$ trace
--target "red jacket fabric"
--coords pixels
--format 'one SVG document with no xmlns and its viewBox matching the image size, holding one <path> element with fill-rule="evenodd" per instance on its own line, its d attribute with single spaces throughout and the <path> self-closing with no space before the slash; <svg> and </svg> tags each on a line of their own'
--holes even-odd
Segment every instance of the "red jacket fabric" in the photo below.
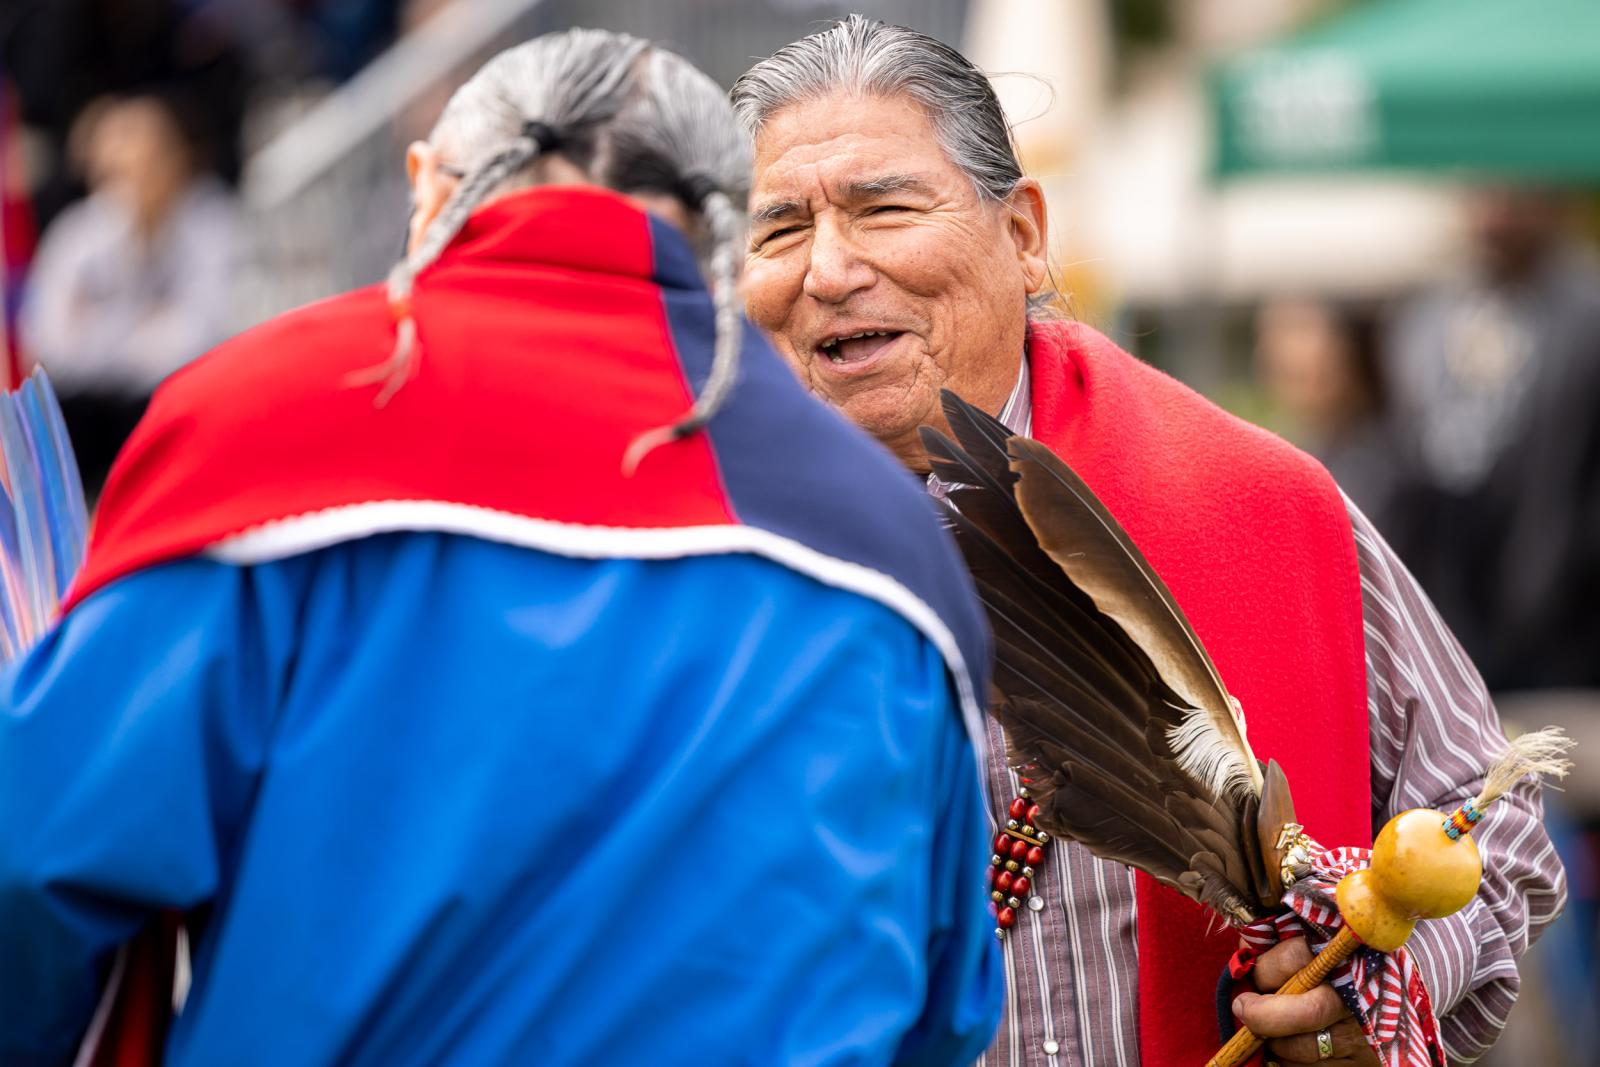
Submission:
<svg viewBox="0 0 1600 1067">
<path fill-rule="evenodd" d="M 1070 464 L 1122 523 L 1170 588 L 1217 664 L 1226 687 L 1243 705 L 1252 751 L 1282 764 L 1294 789 L 1298 816 L 1311 836 L 1328 845 L 1370 845 L 1371 835 L 1367 690 L 1360 582 L 1353 534 L 1343 498 L 1329 475 L 1315 461 L 1269 433 L 1247 425 L 1078 323 L 1035 324 L 1029 340 L 1034 435 Z M 1142 1062 L 1163 1065 L 1202 1065 L 1218 1048 L 1214 989 L 1238 937 L 1203 907 L 1141 874 L 1136 889 Z"/>
</svg>

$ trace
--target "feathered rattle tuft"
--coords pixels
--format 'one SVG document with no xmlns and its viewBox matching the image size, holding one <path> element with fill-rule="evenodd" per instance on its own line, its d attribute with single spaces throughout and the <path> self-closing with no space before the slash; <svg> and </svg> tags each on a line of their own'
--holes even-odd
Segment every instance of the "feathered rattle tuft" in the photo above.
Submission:
<svg viewBox="0 0 1600 1067">
<path fill-rule="evenodd" d="M 1517 737 L 1488 768 L 1483 789 L 1447 816 L 1430 809 L 1414 809 L 1397 815 L 1386 824 L 1373 844 L 1369 867 L 1347 875 L 1337 884 L 1336 900 L 1344 925 L 1335 938 L 1300 972 L 1279 989 L 1278 993 L 1304 993 L 1322 982 L 1335 967 L 1362 945 L 1387 953 L 1400 949 L 1419 920 L 1445 917 L 1465 907 L 1477 894 L 1482 875 L 1482 860 L 1470 833 L 1491 805 L 1525 777 L 1565 776 L 1572 764 L 1565 756 L 1575 743 L 1558 728 L 1550 727 Z M 1243 1028 L 1209 1062 L 1207 1067 L 1237 1067 L 1261 1047 L 1262 1040 Z"/>
<path fill-rule="evenodd" d="M 1475 805 L 1481 810 L 1501 797 L 1523 778 L 1533 776 L 1536 780 L 1545 776 L 1564 778 L 1574 765 L 1566 755 L 1577 743 L 1559 728 L 1552 726 L 1523 734 L 1511 741 L 1507 749 L 1487 770 L 1483 789 L 1475 796 Z"/>
</svg>

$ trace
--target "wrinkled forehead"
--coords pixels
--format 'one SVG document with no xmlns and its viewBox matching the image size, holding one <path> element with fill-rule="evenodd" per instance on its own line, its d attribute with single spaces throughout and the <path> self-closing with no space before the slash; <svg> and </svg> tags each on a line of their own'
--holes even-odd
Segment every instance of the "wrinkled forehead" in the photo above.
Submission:
<svg viewBox="0 0 1600 1067">
<path fill-rule="evenodd" d="M 948 192 L 966 183 L 966 177 L 946 156 L 924 109 L 908 97 L 837 93 L 793 103 L 771 114 L 755 137 L 751 215 L 758 216 L 780 201 L 840 201 L 896 191 Z"/>
</svg>

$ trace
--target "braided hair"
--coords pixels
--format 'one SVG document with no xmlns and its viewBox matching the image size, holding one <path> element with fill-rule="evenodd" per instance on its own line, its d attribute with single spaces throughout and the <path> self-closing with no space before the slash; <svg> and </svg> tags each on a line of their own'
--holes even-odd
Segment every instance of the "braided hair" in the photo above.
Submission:
<svg viewBox="0 0 1600 1067">
<path fill-rule="evenodd" d="M 376 403 L 385 404 L 416 370 L 418 342 L 410 298 L 417 277 L 437 260 L 475 210 L 492 196 L 536 183 L 535 164 L 543 155 L 560 154 L 597 184 L 625 193 L 654 193 L 675 196 L 700 222 L 695 249 L 712 285 L 716 328 L 712 368 L 692 407 L 678 421 L 642 434 L 628 450 L 623 466 L 630 473 L 652 448 L 702 429 L 724 403 L 736 378 L 743 326 L 736 284 L 750 180 L 750 144 L 720 88 L 685 59 L 632 36 L 596 30 L 579 29 L 535 38 L 495 56 L 451 97 L 429 139 L 441 155 L 466 173 L 409 254 L 388 274 L 388 297 L 396 322 L 396 341 L 389 360 L 359 379 L 367 384 L 383 382 Z"/>
</svg>

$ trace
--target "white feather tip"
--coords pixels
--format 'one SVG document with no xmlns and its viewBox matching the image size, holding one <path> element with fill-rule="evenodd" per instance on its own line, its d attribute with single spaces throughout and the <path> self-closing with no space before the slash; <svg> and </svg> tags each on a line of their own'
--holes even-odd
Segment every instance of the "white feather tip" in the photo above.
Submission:
<svg viewBox="0 0 1600 1067">
<path fill-rule="evenodd" d="M 1547 776 L 1564 778 L 1573 765 L 1566 755 L 1576 743 L 1559 728 L 1550 726 L 1543 729 L 1522 734 L 1510 742 L 1506 749 L 1491 765 L 1485 775 L 1485 785 L 1476 798 L 1476 806 L 1481 811 L 1498 799 L 1525 777 L 1532 776 L 1537 779 Z"/>
<path fill-rule="evenodd" d="M 1185 714 L 1182 722 L 1168 729 L 1167 740 L 1181 769 L 1217 796 L 1234 796 L 1259 795 L 1261 788 L 1260 773 L 1248 751 L 1241 751 L 1242 737 L 1237 741 L 1219 729 L 1205 709 L 1190 709 Z"/>
</svg>

